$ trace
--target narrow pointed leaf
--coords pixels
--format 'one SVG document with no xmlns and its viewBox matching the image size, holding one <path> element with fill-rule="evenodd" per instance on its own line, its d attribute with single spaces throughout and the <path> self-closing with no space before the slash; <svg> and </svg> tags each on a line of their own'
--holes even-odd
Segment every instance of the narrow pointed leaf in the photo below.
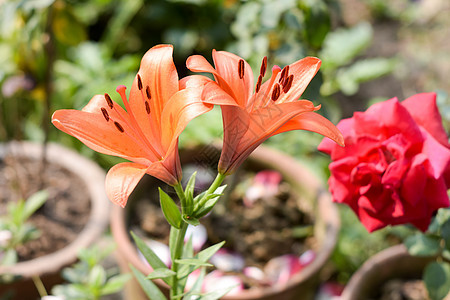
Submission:
<svg viewBox="0 0 450 300">
<path fill-rule="evenodd" d="M 191 289 L 186 295 L 185 298 L 187 300 L 197 300 L 199 295 L 201 295 L 201 291 L 204 278 L 206 274 L 206 269 L 202 267 L 199 275 L 197 279 Z"/>
<path fill-rule="evenodd" d="M 149 299 L 156 300 L 167 300 L 166 298 L 155 284 L 150 280 L 146 279 L 146 278 L 142 273 L 132 266 L 130 265 L 134 275 L 138 281 L 141 287 L 149 298 Z"/>
<path fill-rule="evenodd" d="M 101 288 L 101 295 L 106 295 L 114 293 L 121 291 L 128 280 L 132 277 L 131 274 L 126 273 L 128 274 L 120 274 L 113 277 L 109 279 L 105 285 Z"/>
<path fill-rule="evenodd" d="M 225 242 L 226 241 L 223 241 L 199 252 L 199 253 L 193 258 L 201 262 L 206 263 L 210 258 L 215 253 L 222 247 Z M 199 265 L 182 264 L 177 274 L 178 278 L 182 281 L 186 280 L 187 276 L 192 272 L 200 267 Z"/>
<path fill-rule="evenodd" d="M 158 268 L 160 269 L 156 269 L 145 278 L 150 279 L 152 279 L 150 280 L 157 279 L 168 278 L 173 276 L 177 274 L 173 271 L 167 268 Z"/>
<path fill-rule="evenodd" d="M 196 268 L 204 266 L 207 267 L 211 267 L 214 265 L 201 261 L 203 260 L 193 258 L 189 258 L 187 259 L 182 259 L 176 260 L 176 262 L 182 265 L 191 265 L 196 267 Z"/>
<path fill-rule="evenodd" d="M 225 241 L 221 241 L 223 242 L 218 243 L 207 248 L 199 252 L 196 256 L 200 260 L 205 262 L 215 254 L 225 243 Z"/>
<path fill-rule="evenodd" d="M 194 208 L 194 200 L 193 202 L 194 195 L 195 181 L 197 172 L 194 172 L 190 178 L 187 184 L 185 189 L 186 205 L 186 212 L 187 214 L 191 214 Z"/>
<path fill-rule="evenodd" d="M 152 268 L 155 269 L 167 268 L 167 267 L 150 247 L 141 239 L 132 232 L 131 233 L 131 234 L 138 248 Z M 170 284 L 170 280 L 166 279 L 168 278 L 163 278 L 164 281 L 168 284 Z"/>
<path fill-rule="evenodd" d="M 35 193 L 26 200 L 24 208 L 23 217 L 25 221 L 27 219 L 36 211 L 45 203 L 48 198 L 49 195 L 47 191 L 43 190 Z"/>
<path fill-rule="evenodd" d="M 182 221 L 181 214 L 177 206 L 170 196 L 165 193 L 161 188 L 159 188 L 160 200 L 162 210 L 166 219 L 169 223 L 172 226 L 178 229 L 179 229 Z"/>
</svg>

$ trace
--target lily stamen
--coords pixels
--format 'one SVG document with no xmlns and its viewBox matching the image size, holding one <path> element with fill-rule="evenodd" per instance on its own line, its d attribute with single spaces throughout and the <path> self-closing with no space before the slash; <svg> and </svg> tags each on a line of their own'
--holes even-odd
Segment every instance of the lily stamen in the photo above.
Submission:
<svg viewBox="0 0 450 300">
<path fill-rule="evenodd" d="M 280 85 L 279 83 L 276 83 L 273 90 L 271 97 L 272 102 L 273 101 L 276 101 L 279 97 L 281 92 L 279 91 L 281 90 Z"/>
<path fill-rule="evenodd" d="M 114 121 L 114 124 L 117 129 L 122 133 L 124 133 L 125 130 L 124 129 L 121 125 L 121 124 L 116 121 Z"/>
<path fill-rule="evenodd" d="M 242 60 L 239 60 L 238 67 L 238 74 L 240 79 L 243 79 L 244 77 L 244 66 L 245 68 L 244 60 L 240 59 Z"/>
<path fill-rule="evenodd" d="M 266 72 L 267 66 L 267 56 L 265 56 L 262 61 L 261 67 L 260 69 L 260 73 L 261 77 L 264 77 Z"/>
<path fill-rule="evenodd" d="M 102 106 L 101 110 L 104 117 L 107 122 L 109 122 L 110 118 L 108 113 L 106 109 L 103 107 Z"/>
</svg>

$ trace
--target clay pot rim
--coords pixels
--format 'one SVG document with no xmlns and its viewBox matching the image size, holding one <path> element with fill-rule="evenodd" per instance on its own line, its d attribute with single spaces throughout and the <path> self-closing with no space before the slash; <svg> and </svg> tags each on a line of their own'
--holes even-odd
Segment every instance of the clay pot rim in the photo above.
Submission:
<svg viewBox="0 0 450 300">
<path fill-rule="evenodd" d="M 341 296 L 341 300 L 359 300 L 361 296 L 365 296 L 371 291 L 378 287 L 381 283 L 393 278 L 406 278 L 402 276 L 414 277 L 418 276 L 429 262 L 433 261 L 436 257 L 416 256 L 412 256 L 403 244 L 399 244 L 387 248 L 370 257 L 352 276 L 346 286 Z M 402 266 L 406 266 L 407 270 L 403 270 Z M 394 276 L 391 272 L 396 273 Z"/>
<path fill-rule="evenodd" d="M 291 157 L 280 152 L 260 145 L 248 158 L 254 161 L 261 161 L 265 166 L 272 167 L 282 173 L 284 179 L 290 182 L 296 182 L 304 186 L 306 184 L 303 181 L 307 182 L 307 186 L 314 190 L 317 198 L 317 204 L 319 212 L 321 212 L 321 219 L 325 224 L 322 225 L 326 231 L 328 239 L 323 241 L 319 252 L 316 252 L 316 257 L 312 263 L 307 266 L 299 273 L 293 276 L 287 285 L 245 290 L 234 296 L 226 296 L 221 299 L 230 300 L 246 299 L 250 300 L 275 295 L 281 291 L 290 289 L 298 285 L 320 270 L 331 255 L 337 242 L 340 225 L 339 214 L 337 208 L 331 200 L 331 195 L 321 186 L 320 182 L 315 175 L 299 162 Z M 116 205 L 112 207 L 111 220 L 111 230 L 118 247 L 118 251 L 128 259 L 131 264 L 145 274 L 150 273 L 152 269 L 139 258 L 137 251 L 130 239 L 126 227 L 125 220 L 126 210 Z M 159 279 L 154 281 L 168 289 L 168 285 Z"/>
<path fill-rule="evenodd" d="M 0 273 L 12 274 L 27 278 L 37 275 L 41 276 L 47 274 L 58 272 L 64 267 L 69 265 L 76 261 L 79 250 L 88 247 L 100 237 L 108 226 L 111 204 L 107 198 L 104 188 L 105 176 L 105 171 L 92 161 L 69 149 L 55 143 L 49 143 L 47 147 L 47 161 L 61 166 L 79 177 L 84 183 L 90 195 L 91 209 L 89 218 L 85 226 L 75 239 L 65 247 L 52 253 L 28 261 L 20 262 L 12 266 L 8 266 L 0 267 Z M 24 141 L 15 141 L 4 144 L 0 144 L 0 157 L 4 157 L 8 153 L 13 153 L 16 155 L 39 159 L 41 158 L 42 148 L 42 144 Z"/>
</svg>

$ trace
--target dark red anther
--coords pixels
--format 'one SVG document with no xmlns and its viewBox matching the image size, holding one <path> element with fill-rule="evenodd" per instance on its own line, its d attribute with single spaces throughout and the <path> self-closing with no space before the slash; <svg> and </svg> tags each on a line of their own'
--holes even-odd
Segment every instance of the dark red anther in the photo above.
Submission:
<svg viewBox="0 0 450 300">
<path fill-rule="evenodd" d="M 121 124 L 116 121 L 114 121 L 114 124 L 118 130 L 122 133 L 124 132 L 124 129 Z"/>
<path fill-rule="evenodd" d="M 240 58 L 238 66 L 238 70 L 239 78 L 242 79 L 244 78 L 244 61 L 245 60 L 241 59 Z"/>
<path fill-rule="evenodd" d="M 108 114 L 107 110 L 103 107 L 102 106 L 101 110 L 104 117 L 107 122 L 110 120 L 109 114 Z"/>
<path fill-rule="evenodd" d="M 279 81 L 283 86 L 285 83 L 285 81 L 289 74 L 289 65 L 286 66 L 282 69 L 281 74 L 279 80 Z"/>
<path fill-rule="evenodd" d="M 271 97 L 272 100 L 275 101 L 279 98 L 281 90 L 280 85 L 277 83 L 276 83 L 273 89 L 273 91 Z"/>
<path fill-rule="evenodd" d="M 264 77 L 267 69 L 267 56 L 265 56 L 262 61 L 262 64 L 260 70 L 260 74 L 263 78 Z"/>
<path fill-rule="evenodd" d="M 256 87 L 256 93 L 258 93 L 261 87 L 262 79 L 262 75 L 259 75 L 257 80 Z"/>
<path fill-rule="evenodd" d="M 291 88 L 294 76 L 293 74 L 289 76 L 288 76 L 284 82 L 283 91 L 285 93 L 287 93 L 289 90 Z"/>
<path fill-rule="evenodd" d="M 150 114 L 151 110 L 150 111 L 150 106 L 148 102 L 149 101 L 145 101 L 145 106 L 147 114 Z"/>
<path fill-rule="evenodd" d="M 146 89 L 146 95 L 149 100 L 151 99 L 151 95 L 149 86 L 147 84 Z"/>
<path fill-rule="evenodd" d="M 141 90 L 142 90 L 143 87 L 141 78 L 139 74 L 137 74 L 137 79 L 138 89 Z"/>
<path fill-rule="evenodd" d="M 104 95 L 107 103 L 110 109 L 112 109 L 114 105 L 112 100 L 110 96 L 106 93 Z"/>
</svg>

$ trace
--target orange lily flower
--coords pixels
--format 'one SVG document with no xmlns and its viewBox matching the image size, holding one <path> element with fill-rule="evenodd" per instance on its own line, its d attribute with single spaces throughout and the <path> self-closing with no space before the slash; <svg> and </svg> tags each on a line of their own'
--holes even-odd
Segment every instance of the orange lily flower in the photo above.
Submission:
<svg viewBox="0 0 450 300">
<path fill-rule="evenodd" d="M 202 96 L 205 103 L 221 105 L 224 131 L 223 149 L 219 163 L 219 172 L 223 174 L 230 174 L 264 141 L 273 135 L 292 130 L 306 130 L 316 132 L 332 139 L 340 145 L 344 146 L 344 140 L 342 135 L 336 127 L 328 120 L 315 112 L 321 107 L 315 107 L 312 102 L 305 100 L 298 100 L 320 67 L 321 62 L 318 58 L 307 57 L 287 66 L 282 70 L 277 66 L 273 66 L 271 78 L 264 83 L 261 83 L 267 68 L 267 57 L 264 57 L 256 85 L 255 91 L 253 94 L 253 73 L 248 63 L 238 56 L 227 52 L 213 50 L 213 57 L 215 68 L 202 56 L 196 55 L 189 57 L 187 61 L 187 67 L 193 72 L 207 72 L 213 74 L 216 82 L 212 81 L 206 81 Z"/>
<path fill-rule="evenodd" d="M 177 185 L 182 177 L 178 151 L 178 138 L 190 120 L 212 109 L 212 105 L 202 102 L 200 85 L 204 82 L 203 76 L 189 76 L 179 81 L 177 72 L 172 57 L 173 49 L 171 45 L 160 45 L 152 48 L 144 55 L 137 75 L 134 80 L 128 100 L 125 92 L 126 86 L 120 86 L 116 89 L 124 104 L 125 110 L 107 94 L 94 96 L 82 110 L 57 110 L 52 117 L 52 122 L 59 129 L 75 137 L 92 149 L 99 152 L 124 158 L 132 161 L 117 164 L 110 169 L 106 177 L 106 191 L 109 198 L 112 202 L 124 207 L 131 193 L 144 174 L 149 174 L 171 185 Z"/>
</svg>

